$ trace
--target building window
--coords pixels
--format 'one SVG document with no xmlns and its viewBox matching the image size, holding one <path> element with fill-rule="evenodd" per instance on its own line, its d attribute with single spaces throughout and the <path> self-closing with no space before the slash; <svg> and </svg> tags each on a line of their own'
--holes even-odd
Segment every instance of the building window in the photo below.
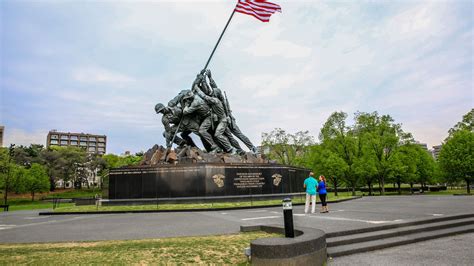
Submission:
<svg viewBox="0 0 474 266">
<path fill-rule="evenodd" d="M 80 139 L 82 141 L 87 141 L 87 137 L 81 136 Z"/>
<path fill-rule="evenodd" d="M 71 140 L 70 145 L 78 145 L 78 142 L 76 141 L 72 141 Z"/>
<path fill-rule="evenodd" d="M 87 143 L 83 141 L 81 141 L 80 144 L 80 146 L 87 146 Z"/>
<path fill-rule="evenodd" d="M 74 135 L 69 138 L 72 140 L 78 140 L 78 136 L 74 136 Z"/>
<path fill-rule="evenodd" d="M 101 147 L 105 147 L 105 144 L 103 143 L 98 143 L 98 146 Z"/>
<path fill-rule="evenodd" d="M 61 140 L 68 140 L 68 136 L 66 135 L 61 135 Z"/>
<path fill-rule="evenodd" d="M 98 150 L 99 152 L 103 152 L 106 150 L 103 148 L 99 147 Z"/>
<path fill-rule="evenodd" d="M 61 140 L 61 145 L 68 145 L 68 141 L 64 140 Z"/>
<path fill-rule="evenodd" d="M 96 143 L 94 142 L 89 142 L 89 146 L 91 146 L 95 147 L 96 145 Z"/>
<path fill-rule="evenodd" d="M 99 139 L 98 137 L 98 141 L 101 142 L 105 142 L 105 138 L 100 137 Z"/>
<path fill-rule="evenodd" d="M 56 139 L 56 140 L 60 137 L 57 135 L 51 135 L 50 139 L 51 138 L 52 139 Z"/>
<path fill-rule="evenodd" d="M 95 147 L 90 147 L 89 146 L 88 151 L 93 152 L 97 151 L 96 150 Z"/>
<path fill-rule="evenodd" d="M 51 139 L 50 144 L 55 145 L 59 144 L 58 143 L 58 140 L 52 140 Z"/>
<path fill-rule="evenodd" d="M 90 136 L 89 141 L 96 141 L 96 138 L 95 137 L 91 137 Z"/>
</svg>

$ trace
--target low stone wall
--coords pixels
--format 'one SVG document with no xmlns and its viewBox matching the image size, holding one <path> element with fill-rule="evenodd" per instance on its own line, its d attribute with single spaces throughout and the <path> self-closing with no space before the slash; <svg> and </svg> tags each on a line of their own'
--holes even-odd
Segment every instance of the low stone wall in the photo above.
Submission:
<svg viewBox="0 0 474 266">
<path fill-rule="evenodd" d="M 326 239 L 325 232 L 321 230 L 310 228 L 299 227 L 295 229 L 295 238 L 265 238 L 257 239 L 251 242 L 251 264 L 258 265 L 324 265 L 327 259 L 326 246 Z M 241 226 L 241 231 L 245 232 L 261 230 L 267 232 L 284 234 L 284 228 L 280 226 Z"/>
</svg>

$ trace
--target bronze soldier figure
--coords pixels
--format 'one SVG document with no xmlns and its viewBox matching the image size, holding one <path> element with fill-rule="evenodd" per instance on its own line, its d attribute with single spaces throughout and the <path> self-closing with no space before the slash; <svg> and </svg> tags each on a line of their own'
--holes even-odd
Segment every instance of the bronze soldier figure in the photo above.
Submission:
<svg viewBox="0 0 474 266">
<path fill-rule="evenodd" d="M 223 95 L 221 90 L 218 88 L 216 83 L 212 77 L 212 74 L 210 70 L 207 70 L 206 72 L 208 79 L 209 77 L 210 85 L 215 96 L 216 97 L 220 99 L 223 104 L 224 104 L 227 115 L 230 119 L 229 126 L 230 131 L 248 147 L 253 153 L 257 153 L 257 149 L 252 143 L 248 137 L 244 135 L 238 126 L 231 112 L 229 104 L 227 98 Z"/>
<path fill-rule="evenodd" d="M 227 128 L 227 117 L 223 105 L 219 99 L 217 98 L 206 95 L 199 87 L 196 83 L 193 89 L 199 97 L 200 97 L 211 107 L 212 111 L 212 116 L 213 122 L 215 121 L 217 125 L 215 127 L 214 136 L 222 147 L 226 153 L 234 153 L 237 151 L 231 145 L 228 138 L 224 134 Z"/>
</svg>

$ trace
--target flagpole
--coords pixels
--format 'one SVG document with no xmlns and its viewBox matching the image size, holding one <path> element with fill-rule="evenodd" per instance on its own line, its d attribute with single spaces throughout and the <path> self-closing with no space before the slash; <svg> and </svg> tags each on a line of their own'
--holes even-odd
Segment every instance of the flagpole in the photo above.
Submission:
<svg viewBox="0 0 474 266">
<path fill-rule="evenodd" d="M 215 46 L 211 53 L 211 54 L 204 68 L 202 69 L 204 70 L 206 69 L 216 49 L 220 42 L 222 37 L 228 26 L 236 10 L 234 7 L 233 11 L 228 20 Z"/>
</svg>

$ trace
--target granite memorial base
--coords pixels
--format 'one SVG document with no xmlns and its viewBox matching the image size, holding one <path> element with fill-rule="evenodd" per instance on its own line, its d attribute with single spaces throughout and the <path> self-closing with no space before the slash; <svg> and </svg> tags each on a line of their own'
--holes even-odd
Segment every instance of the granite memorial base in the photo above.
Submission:
<svg viewBox="0 0 474 266">
<path fill-rule="evenodd" d="M 276 164 L 222 163 L 192 163 L 184 164 L 130 167 L 111 169 L 109 175 L 108 199 L 141 199 L 191 197 L 203 197 L 245 195 L 253 196 L 257 195 L 294 193 L 303 191 L 303 182 L 310 172 L 308 169 Z"/>
</svg>

